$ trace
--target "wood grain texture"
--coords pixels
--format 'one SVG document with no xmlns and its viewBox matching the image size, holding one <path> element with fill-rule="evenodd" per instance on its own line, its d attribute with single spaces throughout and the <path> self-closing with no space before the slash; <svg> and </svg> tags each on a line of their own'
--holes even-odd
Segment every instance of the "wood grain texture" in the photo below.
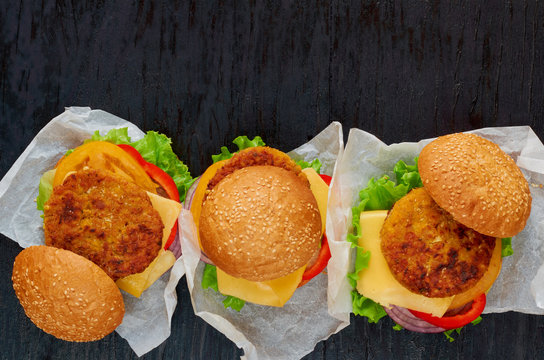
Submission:
<svg viewBox="0 0 544 360">
<path fill-rule="evenodd" d="M 491 3 L 483 1 L 301 1 L 151 1 L 117 2 L 100 0 L 79 2 L 59 1 L 0 0 L 0 173 L 2 177 L 39 130 L 66 106 L 77 105 L 103 109 L 135 123 L 142 129 L 164 132 L 173 138 L 173 149 L 197 176 L 212 162 L 210 156 L 240 134 L 260 135 L 271 145 L 287 151 L 310 139 L 333 120 L 342 122 L 345 137 L 352 126 L 367 130 L 388 143 L 417 140 L 452 132 L 490 126 L 529 125 L 544 139 L 544 5 L 538 1 L 512 1 Z M 375 325 L 354 317 L 350 326 L 319 345 L 305 359 L 357 359 L 502 358 L 523 359 L 544 358 L 544 318 L 515 313 L 487 315 L 479 326 L 465 328 L 456 342 L 448 343 L 442 335 L 426 335 L 393 331 L 390 319 Z M 25 316 L 12 290 L 10 278 L 13 260 L 21 248 L 3 235 L 0 240 L 0 359 L 136 359 L 125 340 L 114 334 L 99 342 L 76 344 L 59 341 L 37 329 Z M 193 314 L 184 279 L 177 288 L 179 300 L 169 339 L 142 359 L 235 359 L 242 353 L 230 341 Z"/>
</svg>

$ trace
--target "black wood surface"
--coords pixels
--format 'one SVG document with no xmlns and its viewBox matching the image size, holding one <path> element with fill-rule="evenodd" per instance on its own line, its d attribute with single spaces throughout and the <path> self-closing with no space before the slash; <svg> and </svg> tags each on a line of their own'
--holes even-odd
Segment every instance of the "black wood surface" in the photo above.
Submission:
<svg viewBox="0 0 544 360">
<path fill-rule="evenodd" d="M 144 130 L 157 130 L 173 137 L 173 149 L 197 176 L 210 164 L 210 157 L 239 134 L 260 135 L 271 145 L 287 151 L 305 142 L 334 120 L 342 122 L 345 136 L 353 126 L 373 133 L 387 143 L 417 140 L 442 134 L 488 126 L 529 125 L 544 139 L 544 3 L 537 1 L 353 1 L 262 1 L 177 1 L 169 2 L 59 1 L 0 0 L 0 176 L 4 175 L 38 131 L 66 106 L 75 105 L 103 109 L 135 123 Z M 387 319 L 374 326 L 354 317 L 350 326 L 317 346 L 307 359 L 472 359 L 521 359 L 544 358 L 544 317 L 508 313 L 485 316 L 481 325 L 467 327 L 452 344 L 442 336 L 392 331 L 392 322 Z M 133 359 L 137 357 L 117 333 L 97 342 L 81 344 L 59 341 L 37 329 L 24 315 L 10 284 L 13 259 L 21 249 L 12 240 L 0 236 L 0 359 Z M 179 303 L 173 318 L 171 338 L 142 358 L 233 359 L 242 354 L 233 343 L 193 314 L 184 279 L 177 288 Z"/>
</svg>

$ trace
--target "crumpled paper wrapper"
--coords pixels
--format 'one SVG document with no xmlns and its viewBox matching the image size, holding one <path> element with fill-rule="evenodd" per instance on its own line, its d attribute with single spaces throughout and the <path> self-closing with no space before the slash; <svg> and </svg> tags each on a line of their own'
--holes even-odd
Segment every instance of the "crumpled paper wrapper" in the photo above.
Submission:
<svg viewBox="0 0 544 360">
<path fill-rule="evenodd" d="M 264 306 L 247 303 L 240 312 L 230 309 L 225 309 L 222 302 L 225 297 L 210 289 L 203 290 L 201 285 L 204 263 L 200 262 L 200 251 L 197 234 L 191 213 L 183 209 L 179 220 L 180 226 L 181 244 L 186 272 L 187 280 L 195 313 L 224 334 L 244 350 L 244 359 L 298 359 L 311 352 L 319 341 L 326 339 L 349 324 L 349 320 L 344 322 L 329 315 L 327 304 L 327 276 L 323 272 L 304 286 L 296 290 L 292 298 L 281 308 Z M 331 175 L 335 172 L 336 160 L 341 158 L 343 147 L 342 126 L 335 121 L 309 142 L 289 153 L 292 158 L 310 161 L 318 157 L 323 164 L 321 172 Z"/>
<path fill-rule="evenodd" d="M 114 128 L 128 127 L 129 136 L 134 140 L 144 137 L 144 133 L 131 123 L 104 111 L 81 107 L 69 107 L 66 111 L 49 122 L 36 136 L 2 179 L 0 185 L 0 232 L 18 243 L 22 247 L 44 244 L 42 212 L 37 210 L 35 200 L 37 196 L 40 177 L 46 171 L 52 169 L 58 160 L 70 149 L 79 146 L 98 129 L 102 135 Z M 125 315 L 122 323 L 116 330 L 129 344 L 136 354 L 140 356 L 156 347 L 170 336 L 170 321 L 177 304 L 177 298 L 175 288 L 185 271 L 182 260 L 178 259 L 171 271 L 167 272 L 138 298 L 132 296 L 122 291 L 125 305 Z"/>
<path fill-rule="evenodd" d="M 498 144 L 504 151 L 512 156 L 529 182 L 532 196 L 532 211 L 525 229 L 512 239 L 513 255 L 503 259 L 501 274 L 488 294 L 485 313 L 514 311 L 532 314 L 544 314 L 544 269 L 539 270 L 537 278 L 533 283 L 534 296 L 531 292 L 531 283 L 544 259 L 544 231 L 543 227 L 544 203 L 544 146 L 529 126 L 519 127 L 485 128 L 473 132 Z M 350 292 L 351 288 L 346 278 L 346 273 L 353 271 L 354 252 L 346 241 L 346 237 L 351 228 L 351 208 L 359 201 L 358 192 L 366 186 L 370 178 L 389 174 L 394 180 L 393 167 L 398 160 L 403 160 L 409 164 L 413 164 L 413 160 L 431 139 L 423 140 L 417 143 L 401 143 L 388 146 L 372 135 L 358 129 L 351 129 L 344 154 L 338 166 L 335 181 L 330 193 L 329 202 L 330 216 L 336 219 L 327 233 L 331 249 L 332 257 L 328 267 L 329 283 L 329 305 L 331 314 L 341 319 L 346 319 L 352 309 Z"/>
</svg>

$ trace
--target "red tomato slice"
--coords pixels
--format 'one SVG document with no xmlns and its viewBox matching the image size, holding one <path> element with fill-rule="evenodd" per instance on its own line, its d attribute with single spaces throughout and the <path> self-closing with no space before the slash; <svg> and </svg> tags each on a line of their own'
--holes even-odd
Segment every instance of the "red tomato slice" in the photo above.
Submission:
<svg viewBox="0 0 544 360">
<path fill-rule="evenodd" d="M 145 171 L 139 162 L 116 145 L 105 141 L 93 141 L 77 147 L 69 156 L 65 156 L 57 164 L 55 176 L 53 180 L 53 186 L 60 185 L 64 180 L 67 174 L 73 171 L 78 171 L 88 167 L 94 169 L 102 169 L 114 174 L 119 177 L 134 183 L 143 189 L 156 194 L 156 185 Z"/>
<path fill-rule="evenodd" d="M 147 174 L 165 190 L 169 198 L 175 201 L 180 202 L 179 192 L 176 185 L 171 177 L 159 167 L 149 162 L 144 162 L 143 167 Z"/>
<path fill-rule="evenodd" d="M 125 144 L 118 144 L 117 146 L 124 150 L 126 152 L 133 158 L 141 165 L 144 166 L 142 165 L 146 162 L 139 152 L 133 147 L 129 145 Z"/>
<path fill-rule="evenodd" d="M 332 179 L 332 177 L 328 175 L 324 174 L 319 174 L 319 176 L 323 179 L 326 184 L 330 186 L 330 183 Z"/>
<path fill-rule="evenodd" d="M 314 277 L 321 273 L 326 267 L 331 256 L 330 248 L 329 247 L 327 238 L 325 234 L 323 234 L 322 242 L 319 254 L 317 259 L 315 263 L 311 267 L 307 268 L 303 274 L 301 282 L 299 285 L 299 287 L 305 284 Z"/>
<path fill-rule="evenodd" d="M 179 202 L 179 192 L 176 185 L 171 177 L 159 167 L 149 162 L 147 162 L 135 148 L 129 145 L 123 144 L 117 145 L 126 152 L 139 163 L 149 176 L 163 188 L 166 192 L 170 199 L 174 200 Z"/>
<path fill-rule="evenodd" d="M 300 287 L 304 285 L 314 277 L 321 273 L 326 267 L 331 256 L 330 248 L 329 247 L 327 238 L 325 234 L 323 234 L 321 247 L 317 259 L 313 265 L 305 270 L 301 281 L 298 287 Z M 318 174 L 324 181 L 329 186 L 331 181 L 331 176 L 323 174 Z"/>
<path fill-rule="evenodd" d="M 167 250 L 171 245 L 174 242 L 178 227 L 178 222 L 176 221 L 173 226 L 170 234 L 165 244 L 164 249 Z"/>
<path fill-rule="evenodd" d="M 149 162 L 147 162 L 135 148 L 129 145 L 119 144 L 118 146 L 126 152 L 140 164 L 147 174 L 165 190 L 169 198 L 175 201 L 180 202 L 179 192 L 175 183 L 171 177 L 159 167 Z M 164 248 L 168 249 L 174 240 L 177 229 L 177 222 L 175 222 Z"/>
<path fill-rule="evenodd" d="M 433 325 L 446 329 L 446 330 L 460 328 L 475 320 L 482 312 L 486 304 L 486 295 L 483 293 L 474 299 L 471 306 L 468 310 L 452 316 L 436 317 L 430 314 L 413 310 L 409 310 L 413 315 Z"/>
</svg>

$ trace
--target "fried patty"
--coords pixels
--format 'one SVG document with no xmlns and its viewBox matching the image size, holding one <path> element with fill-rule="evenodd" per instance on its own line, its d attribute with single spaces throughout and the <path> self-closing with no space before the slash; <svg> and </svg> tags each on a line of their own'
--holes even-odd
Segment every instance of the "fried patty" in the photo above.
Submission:
<svg viewBox="0 0 544 360">
<path fill-rule="evenodd" d="M 381 230 L 381 249 L 392 273 L 399 282 L 411 291 L 429 297 L 446 297 L 458 294 L 474 286 L 488 268 L 495 244 L 495 238 L 483 235 L 455 221 L 451 215 L 437 205 L 423 187 L 413 190 L 397 202 L 388 215 Z"/>
<path fill-rule="evenodd" d="M 146 192 L 134 184 L 103 171 L 93 170 L 82 170 L 69 175 L 62 184 L 54 188 L 52 195 L 44 207 L 44 229 L 46 245 L 66 249 L 85 257 L 98 265 L 114 280 L 143 271 L 156 257 L 161 247 L 163 231 L 163 225 L 159 214 L 153 207 Z"/>
<path fill-rule="evenodd" d="M 301 169 L 289 156 L 279 150 L 267 147 L 251 147 L 243 150 L 237 153 L 223 166 L 218 170 L 212 179 L 208 182 L 207 190 L 211 190 L 224 178 L 235 171 L 250 166 L 263 166 L 268 165 L 283 168 L 289 171 L 293 171 L 298 175 L 304 178 L 306 178 Z"/>
</svg>

